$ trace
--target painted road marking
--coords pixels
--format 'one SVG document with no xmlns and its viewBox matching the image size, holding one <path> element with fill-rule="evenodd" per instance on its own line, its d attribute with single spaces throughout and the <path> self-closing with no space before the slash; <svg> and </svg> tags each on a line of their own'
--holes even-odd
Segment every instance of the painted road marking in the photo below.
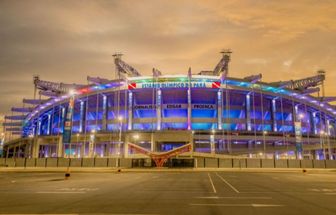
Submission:
<svg viewBox="0 0 336 215">
<path fill-rule="evenodd" d="M 87 192 L 73 191 L 68 192 L 64 191 L 42 191 L 38 192 L 35 193 L 39 194 L 84 194 Z"/>
<path fill-rule="evenodd" d="M 209 172 L 208 175 L 208 176 L 213 189 L 213 192 L 216 193 L 217 193 L 216 189 L 213 182 L 211 177 Z"/>
<path fill-rule="evenodd" d="M 225 183 L 233 190 L 237 193 L 240 193 L 236 188 L 227 181 L 221 176 L 217 173 L 215 174 Z"/>
<path fill-rule="evenodd" d="M 214 196 L 211 196 L 207 197 L 196 197 L 194 198 L 205 199 L 272 199 L 272 197 L 222 197 Z"/>
<path fill-rule="evenodd" d="M 285 205 L 268 204 L 255 204 L 251 203 L 253 204 L 190 204 L 188 205 L 195 206 L 204 206 L 221 207 L 253 207 L 257 208 L 264 207 L 282 207 Z"/>
</svg>

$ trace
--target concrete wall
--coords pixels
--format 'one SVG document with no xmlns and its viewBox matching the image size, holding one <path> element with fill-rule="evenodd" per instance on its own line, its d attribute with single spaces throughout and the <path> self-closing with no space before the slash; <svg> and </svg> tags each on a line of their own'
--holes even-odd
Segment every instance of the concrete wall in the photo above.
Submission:
<svg viewBox="0 0 336 215">
<path fill-rule="evenodd" d="M 218 168 L 218 159 L 216 158 L 205 158 L 205 165 L 203 165 L 207 168 Z"/>
<path fill-rule="evenodd" d="M 313 167 L 316 168 L 326 168 L 326 164 L 325 160 L 313 160 Z"/>
<path fill-rule="evenodd" d="M 336 168 L 336 160 L 326 160 L 326 168 Z"/>
<path fill-rule="evenodd" d="M 127 168 L 132 168 L 132 159 L 130 158 L 120 158 L 120 167 Z"/>
<path fill-rule="evenodd" d="M 313 168 L 313 160 L 301 160 L 301 168 Z"/>
<path fill-rule="evenodd" d="M 108 167 L 116 167 L 116 165 L 117 159 L 115 158 L 109 158 L 108 161 Z"/>
<path fill-rule="evenodd" d="M 219 159 L 219 168 L 232 168 L 233 164 L 232 163 L 232 159 Z"/>
<path fill-rule="evenodd" d="M 69 165 L 70 159 L 64 158 L 58 158 L 58 161 L 57 166 L 60 167 L 68 167 Z"/>
<path fill-rule="evenodd" d="M 261 164 L 262 168 L 275 168 L 275 160 L 273 159 L 261 159 Z"/>
<path fill-rule="evenodd" d="M 82 161 L 82 167 L 94 167 L 94 158 L 83 158 Z"/>
<path fill-rule="evenodd" d="M 107 167 L 108 161 L 108 159 L 106 158 L 95 158 L 95 167 Z"/>
<path fill-rule="evenodd" d="M 288 160 L 288 168 L 301 168 L 301 164 L 300 160 Z"/>
<path fill-rule="evenodd" d="M 233 168 L 245 168 L 247 167 L 247 163 L 246 159 L 233 159 Z"/>
<path fill-rule="evenodd" d="M 26 167 L 35 167 L 36 165 L 36 159 L 34 158 L 27 158 L 26 161 Z"/>
<path fill-rule="evenodd" d="M 37 158 L 36 161 L 36 167 L 46 167 L 46 158 Z"/>
<path fill-rule="evenodd" d="M 56 158 L 47 158 L 46 161 L 46 167 L 57 167 L 57 165 L 58 159 Z"/>
<path fill-rule="evenodd" d="M 15 162 L 15 166 L 18 167 L 25 167 L 26 163 L 26 158 L 16 158 Z"/>
<path fill-rule="evenodd" d="M 5 158 L 0 158 L 0 167 L 5 166 Z"/>
<path fill-rule="evenodd" d="M 196 158 L 195 165 L 196 168 L 204 168 L 205 166 L 205 158 L 198 158 L 200 157 Z"/>
<path fill-rule="evenodd" d="M 246 162 L 247 168 L 261 168 L 261 160 L 259 159 L 247 159 Z"/>
<path fill-rule="evenodd" d="M 82 159 L 80 158 L 71 158 L 70 161 L 70 166 L 73 167 L 81 167 L 82 165 Z"/>
<path fill-rule="evenodd" d="M 195 158 L 195 167 L 198 168 L 336 168 L 336 160 L 284 160 L 262 159 L 229 159 L 207 158 Z M 116 158 L 45 158 L 17 158 L 15 159 L 11 158 L 7 159 L 3 158 L 0 158 L 0 167 L 68 167 L 69 165 L 72 167 L 116 167 Z M 132 158 L 119 158 L 118 163 L 119 167 L 126 168 L 132 168 Z"/>
<path fill-rule="evenodd" d="M 288 161 L 286 158 L 285 160 L 283 159 L 281 160 L 275 160 L 275 168 L 288 168 Z"/>
<path fill-rule="evenodd" d="M 15 159 L 13 158 L 9 158 L 7 159 L 6 160 L 6 166 L 9 167 L 15 167 Z"/>
</svg>

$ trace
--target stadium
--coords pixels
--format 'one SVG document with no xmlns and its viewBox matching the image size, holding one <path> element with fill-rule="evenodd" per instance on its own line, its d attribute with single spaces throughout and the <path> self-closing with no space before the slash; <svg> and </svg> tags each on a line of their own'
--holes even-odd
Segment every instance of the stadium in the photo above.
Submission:
<svg viewBox="0 0 336 215">
<path fill-rule="evenodd" d="M 261 74 L 238 78 L 228 76 L 231 51 L 225 49 L 219 62 L 213 70 L 194 73 L 190 69 L 182 75 L 164 75 L 157 69 L 153 69 L 153 76 L 143 76 L 134 68 L 121 59 L 121 54 L 114 54 L 114 61 L 116 68 L 116 80 L 94 77 L 87 77 L 88 83 L 84 85 L 57 83 L 41 80 L 38 76 L 34 77 L 35 94 L 33 99 L 23 99 L 23 107 L 13 107 L 11 115 L 5 117 L 4 128 L 5 132 L 2 136 L 3 158 L 44 158 L 48 157 L 93 158 L 97 157 L 110 158 L 122 157 L 127 158 L 152 158 L 164 162 L 169 158 L 179 156 L 194 156 L 233 157 L 285 159 L 306 159 L 329 160 L 336 159 L 336 109 L 330 102 L 336 101 L 336 97 L 328 97 L 324 95 L 325 71 L 319 71 L 316 75 L 298 80 L 281 81 L 269 83 L 263 82 Z"/>
</svg>

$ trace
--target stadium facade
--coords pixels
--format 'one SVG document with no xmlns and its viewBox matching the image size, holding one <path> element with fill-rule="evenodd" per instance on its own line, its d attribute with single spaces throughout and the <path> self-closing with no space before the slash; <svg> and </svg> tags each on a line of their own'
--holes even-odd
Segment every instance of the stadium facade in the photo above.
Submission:
<svg viewBox="0 0 336 215">
<path fill-rule="evenodd" d="M 153 76 L 141 76 L 138 71 L 123 61 L 120 54 L 114 55 L 115 59 L 117 79 L 111 80 L 95 77 L 88 77 L 89 84 L 85 85 L 67 84 L 42 81 L 38 77 L 34 78 L 35 90 L 39 93 L 39 97 L 23 100 L 24 106 L 12 108 L 12 115 L 6 116 L 4 125 L 6 133 L 3 145 L 3 157 L 12 157 L 146 157 L 145 154 L 130 145 L 158 154 L 170 151 L 188 144 L 192 147 L 182 154 L 188 156 L 235 156 L 273 158 L 279 159 L 283 158 L 336 159 L 336 108 L 328 102 L 334 101 L 336 97 L 325 97 L 323 86 L 325 75 L 321 70 L 317 75 L 299 80 L 283 81 L 267 83 L 261 81 L 261 75 L 254 75 L 243 78 L 228 77 L 228 67 L 231 51 L 224 51 L 221 59 L 213 71 L 204 71 L 193 75 L 190 69 L 185 75 L 163 75 L 157 69 L 153 69 Z"/>
</svg>

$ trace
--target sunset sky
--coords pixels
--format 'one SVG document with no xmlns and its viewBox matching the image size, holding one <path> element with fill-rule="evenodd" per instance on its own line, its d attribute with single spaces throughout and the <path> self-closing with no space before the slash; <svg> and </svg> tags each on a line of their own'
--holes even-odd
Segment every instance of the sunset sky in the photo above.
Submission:
<svg viewBox="0 0 336 215">
<path fill-rule="evenodd" d="M 165 74 L 186 74 L 188 67 L 192 68 L 193 73 L 214 68 L 220 57 L 219 51 L 224 48 L 231 48 L 233 52 L 229 76 L 242 77 L 262 72 L 264 81 L 275 81 L 301 78 L 313 75 L 320 69 L 327 71 L 326 91 L 328 95 L 336 95 L 336 13 L 336 1 L 301 0 L 265 1 L 258 0 L 242 1 L 219 0 L 215 1 L 148 0 L 144 1 L 133 0 L 113 1 L 8 1 L 0 0 L 0 7 L 0 99 L 0 114 L 6 114 L 12 106 L 20 106 L 23 98 L 31 98 L 33 94 L 32 75 L 40 75 L 41 79 L 59 82 L 86 83 L 87 75 L 114 78 L 113 52 L 122 52 L 124 60 L 135 67 L 144 75 L 149 75 L 152 67 L 156 67 Z"/>
</svg>

